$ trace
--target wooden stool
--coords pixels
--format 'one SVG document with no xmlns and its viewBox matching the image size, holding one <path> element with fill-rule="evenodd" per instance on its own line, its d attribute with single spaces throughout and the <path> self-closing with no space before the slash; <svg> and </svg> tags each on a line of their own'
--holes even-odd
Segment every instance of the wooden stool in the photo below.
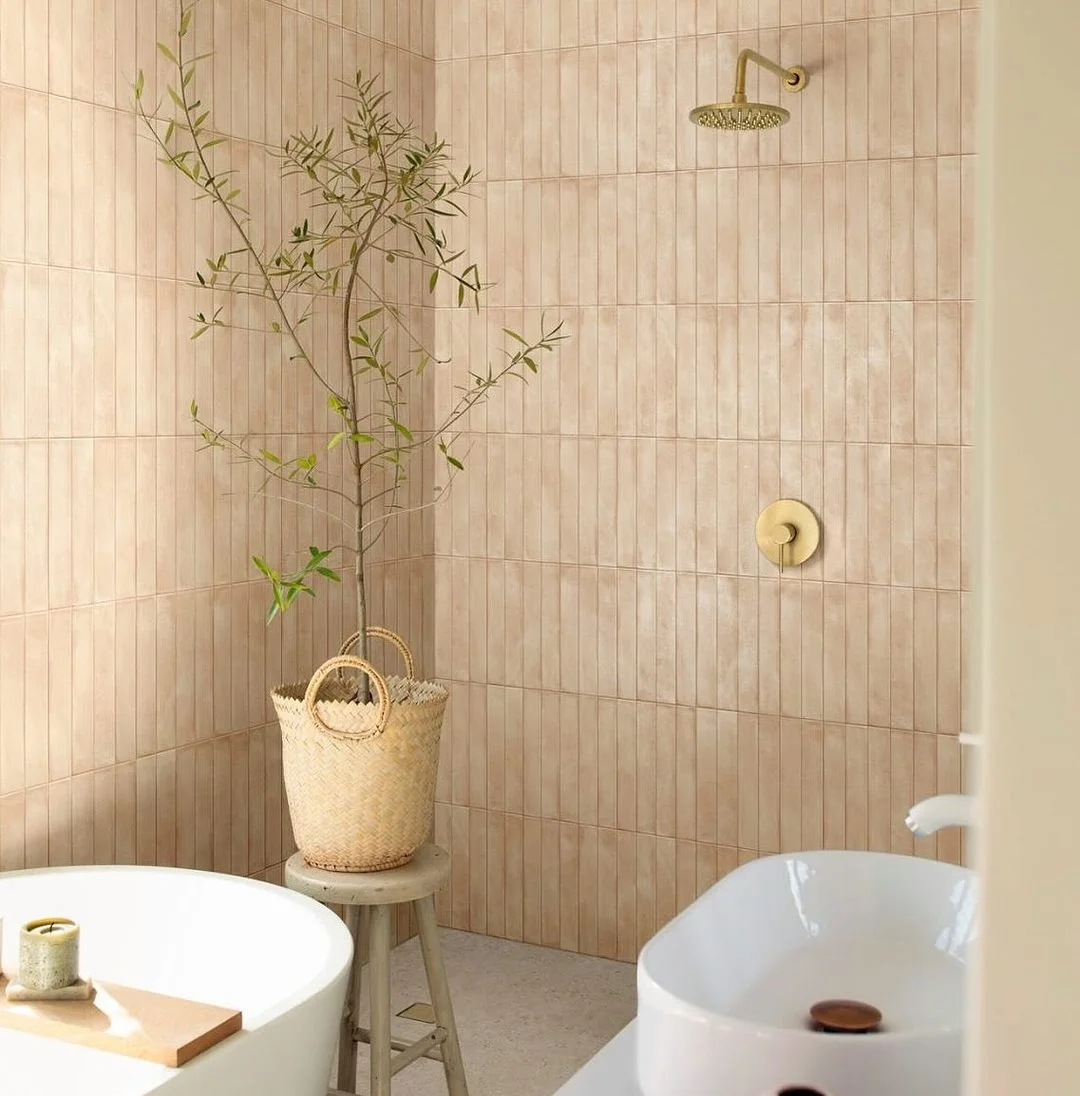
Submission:
<svg viewBox="0 0 1080 1096">
<path fill-rule="evenodd" d="M 370 1096 L 390 1096 L 392 1075 L 423 1056 L 443 1062 L 449 1096 L 469 1096 L 438 935 L 433 894 L 450 878 L 450 854 L 434 844 L 426 844 L 419 849 L 410 863 L 399 868 L 366 873 L 333 872 L 309 866 L 298 851 L 284 865 L 286 886 L 324 903 L 346 906 L 346 921 L 354 941 L 353 967 L 346 999 L 339 1044 L 338 1093 L 355 1093 L 357 1042 L 367 1042 L 371 1045 Z M 390 955 L 392 905 L 413 902 L 436 1025 L 430 1033 L 412 1044 L 391 1037 Z M 356 1018 L 361 990 L 361 941 L 367 934 L 371 977 L 370 996 L 371 1030 L 359 1027 Z"/>
</svg>

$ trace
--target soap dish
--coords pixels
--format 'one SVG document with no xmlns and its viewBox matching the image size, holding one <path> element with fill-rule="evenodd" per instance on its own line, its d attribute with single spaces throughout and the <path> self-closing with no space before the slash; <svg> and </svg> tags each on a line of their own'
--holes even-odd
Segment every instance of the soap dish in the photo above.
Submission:
<svg viewBox="0 0 1080 1096">
<path fill-rule="evenodd" d="M 6 996 L 9 1001 L 16 1002 L 69 1001 L 85 1001 L 93 999 L 95 990 L 91 980 L 80 979 L 68 986 L 50 990 L 33 990 L 16 981 L 8 982 Z"/>
</svg>

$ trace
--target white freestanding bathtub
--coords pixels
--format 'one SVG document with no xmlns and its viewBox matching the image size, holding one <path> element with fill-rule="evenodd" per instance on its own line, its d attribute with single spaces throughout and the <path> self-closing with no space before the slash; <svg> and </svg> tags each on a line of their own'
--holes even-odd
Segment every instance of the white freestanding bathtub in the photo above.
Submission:
<svg viewBox="0 0 1080 1096">
<path fill-rule="evenodd" d="M 325 1096 L 352 951 L 350 934 L 335 914 L 311 900 L 274 885 L 213 873 L 155 867 L 82 867 L 0 873 L 0 914 L 3 918 L 2 968 L 9 977 L 17 972 L 19 925 L 38 916 L 69 916 L 81 925 L 81 974 L 89 977 L 243 1010 L 243 1030 L 178 1069 L 0 1028 L 0 1091 L 6 1096 L 238 1096 Z"/>
</svg>

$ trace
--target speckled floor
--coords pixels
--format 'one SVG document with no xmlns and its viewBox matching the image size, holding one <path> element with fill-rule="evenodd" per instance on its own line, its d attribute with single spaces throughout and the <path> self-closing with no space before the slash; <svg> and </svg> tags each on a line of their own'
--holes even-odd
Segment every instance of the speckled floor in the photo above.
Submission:
<svg viewBox="0 0 1080 1096">
<path fill-rule="evenodd" d="M 636 1009 L 635 966 L 461 932 L 443 930 L 442 941 L 471 1096 L 550 1096 L 633 1017 Z M 416 1001 L 429 1001 L 418 942 L 415 938 L 393 951 L 393 1012 L 397 1012 Z M 441 1064 L 422 1059 L 393 1078 L 393 1096 L 446 1096 Z M 427 1026 L 394 1017 L 394 1035 L 410 1040 L 425 1033 Z M 368 1093 L 367 1046 L 360 1045 L 359 1092 Z"/>
</svg>

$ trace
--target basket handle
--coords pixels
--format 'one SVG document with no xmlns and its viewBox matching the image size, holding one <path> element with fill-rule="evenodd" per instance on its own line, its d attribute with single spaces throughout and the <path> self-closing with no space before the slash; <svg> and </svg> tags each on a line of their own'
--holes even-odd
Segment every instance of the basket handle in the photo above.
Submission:
<svg viewBox="0 0 1080 1096">
<path fill-rule="evenodd" d="M 366 635 L 370 638 L 376 638 L 385 640 L 395 647 L 400 654 L 404 663 L 406 677 L 412 679 L 415 675 L 415 665 L 413 656 L 409 647 L 399 635 L 388 629 L 376 626 L 366 628 Z M 360 632 L 356 632 L 343 642 L 337 655 L 342 656 L 349 654 L 352 648 L 360 638 Z"/>
<path fill-rule="evenodd" d="M 364 739 L 380 735 L 385 728 L 391 711 L 391 698 L 385 679 L 367 662 L 352 655 L 339 655 L 329 659 L 316 669 L 309 681 L 304 696 L 305 711 L 313 724 L 325 733 L 335 736 L 347 736 L 351 738 Z M 364 672 L 370 680 L 375 690 L 378 706 L 374 728 L 368 731 L 359 733 L 338 730 L 327 725 L 319 715 L 316 703 L 319 689 L 330 672 L 350 667 Z"/>
</svg>

